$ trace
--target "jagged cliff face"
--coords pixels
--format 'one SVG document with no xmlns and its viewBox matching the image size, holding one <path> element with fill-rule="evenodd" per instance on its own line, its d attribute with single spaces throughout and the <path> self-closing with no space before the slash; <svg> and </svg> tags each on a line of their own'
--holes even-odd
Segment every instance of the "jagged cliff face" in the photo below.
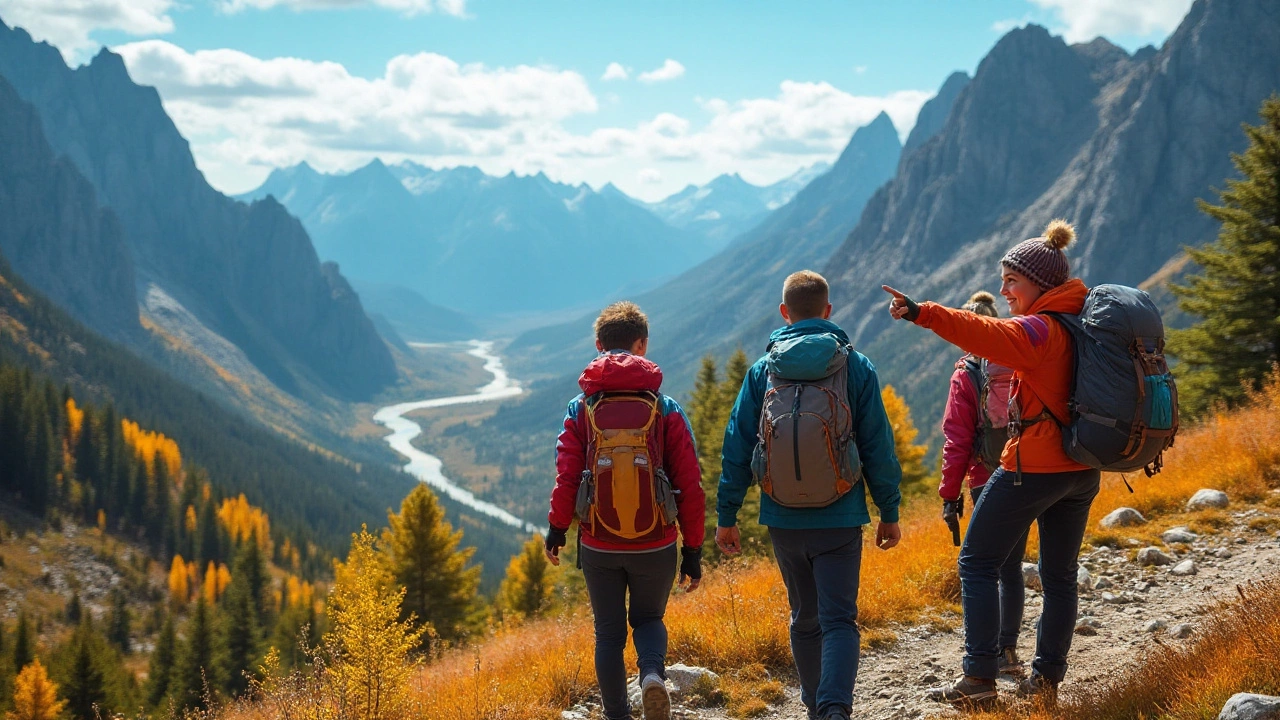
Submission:
<svg viewBox="0 0 1280 720">
<path fill-rule="evenodd" d="M 0 77 L 0 252 L 23 278 L 83 322 L 116 339 L 125 339 L 139 332 L 138 308 L 135 296 L 133 265 L 118 222 L 113 213 L 101 208 L 92 187 L 68 160 L 56 157 L 45 138 L 39 117 L 31 106 L 21 100 L 10 84 Z"/>
<path fill-rule="evenodd" d="M 287 392 L 310 384 L 343 397 L 364 397 L 395 379 L 392 357 L 345 282 L 335 285 L 336 273 L 324 273 L 305 232 L 278 203 L 264 202 L 248 207 L 215 191 L 196 168 L 190 149 L 162 108 L 155 89 L 133 84 L 120 57 L 105 50 L 88 65 L 71 71 L 52 46 L 34 43 L 24 31 L 0 26 L 0 72 L 38 112 L 53 150 L 68 157 L 119 219 L 134 260 L 140 287 L 159 285 L 209 327 L 241 347 L 263 373 Z"/>
<path fill-rule="evenodd" d="M 1013 31 L 996 45 L 961 94 L 938 134 L 904 158 L 896 178 L 869 202 L 861 220 L 826 266 L 837 308 L 835 318 L 853 333 L 856 344 L 875 359 L 885 379 L 905 390 L 916 406 L 918 419 L 932 430 L 946 392 L 946 377 L 958 352 L 919 329 L 890 324 L 880 283 L 891 283 L 917 297 L 957 305 L 976 289 L 998 289 L 996 266 L 1003 253 L 1016 242 L 1038 235 L 1050 218 L 1063 217 L 1076 223 L 1080 240 L 1069 252 L 1074 272 L 1089 282 L 1139 284 L 1158 271 L 1182 247 L 1213 239 L 1216 225 L 1196 209 L 1195 198 L 1213 198 L 1213 189 L 1234 173 L 1228 155 L 1246 146 L 1240 123 L 1255 122 L 1261 101 L 1280 86 L 1280 66 L 1274 55 L 1280 44 L 1280 5 L 1235 0 L 1199 0 L 1160 51 L 1145 50 L 1131 56 L 1103 40 L 1071 47 L 1037 26 Z"/>
</svg>

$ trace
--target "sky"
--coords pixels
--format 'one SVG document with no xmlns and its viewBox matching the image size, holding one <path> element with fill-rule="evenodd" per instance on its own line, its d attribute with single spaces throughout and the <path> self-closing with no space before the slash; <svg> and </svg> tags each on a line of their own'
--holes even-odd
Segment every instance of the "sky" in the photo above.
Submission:
<svg viewBox="0 0 1280 720">
<path fill-rule="evenodd" d="M 654 200 L 733 171 L 752 183 L 768 184 L 819 161 L 833 161 L 856 129 L 886 111 L 905 140 L 920 107 L 954 70 L 971 73 L 1004 32 L 1034 22 L 1074 43 L 1102 36 L 1129 50 L 1163 42 L 1190 8 L 1191 0 L 940 0 L 766 2 L 762 0 L 633 1 L 505 0 L 0 0 L 0 18 L 58 46 L 71 66 L 86 63 L 104 46 L 122 55 L 135 82 L 155 87 L 210 183 L 230 195 L 259 186 L 272 169 L 307 162 L 323 172 L 346 172 L 377 157 L 388 163 L 410 160 L 432 167 L 476 166 L 492 174 L 544 172 L 555 180 L 601 186 L 608 182 L 641 199 Z"/>
</svg>

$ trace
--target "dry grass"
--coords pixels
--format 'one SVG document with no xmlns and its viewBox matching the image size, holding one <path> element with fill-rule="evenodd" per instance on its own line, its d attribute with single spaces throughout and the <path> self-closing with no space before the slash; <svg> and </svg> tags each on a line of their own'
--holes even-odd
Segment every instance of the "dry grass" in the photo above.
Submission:
<svg viewBox="0 0 1280 720">
<path fill-rule="evenodd" d="M 1199 532 L 1212 532 L 1232 521 L 1221 510 L 1183 514 L 1185 501 L 1204 486 L 1227 491 L 1234 503 L 1269 500 L 1269 488 L 1280 487 L 1280 379 L 1278 375 L 1244 409 L 1214 418 L 1197 429 L 1184 431 L 1162 474 L 1151 479 L 1129 477 L 1137 492 L 1131 496 L 1118 476 L 1107 476 L 1091 514 L 1089 542 L 1125 544 L 1128 538 L 1153 538 L 1168 525 L 1187 524 Z M 593 694 L 592 625 L 584 607 L 577 614 L 500 631 L 478 646 L 453 652 L 424 668 L 414 682 L 424 716 L 476 720 L 557 719 L 560 711 Z M 739 718 L 761 714 L 782 697 L 782 686 L 773 675 L 790 671 L 786 597 L 778 572 L 771 560 L 753 559 L 730 561 L 709 571 L 697 593 L 674 595 L 668 608 L 669 661 L 706 665 L 724 676 L 723 694 L 705 697 L 708 704 L 724 703 Z M 1249 602 L 1217 608 L 1196 643 L 1186 650 L 1164 648 L 1132 676 L 1065 710 L 1080 718 L 1213 717 L 1226 696 L 1239 689 L 1280 690 L 1280 582 L 1248 590 Z M 923 499 L 903 512 L 903 545 L 890 551 L 878 551 L 867 536 L 863 554 L 860 612 L 864 646 L 892 643 L 894 624 L 925 624 L 945 628 L 958 610 L 957 551 L 939 517 L 936 500 Z M 1111 533 L 1097 529 L 1097 520 L 1120 505 L 1134 507 L 1156 522 Z M 1016 708 L 996 717 L 1024 717 L 1034 709 Z M 235 717 L 256 717 L 245 707 Z"/>
</svg>

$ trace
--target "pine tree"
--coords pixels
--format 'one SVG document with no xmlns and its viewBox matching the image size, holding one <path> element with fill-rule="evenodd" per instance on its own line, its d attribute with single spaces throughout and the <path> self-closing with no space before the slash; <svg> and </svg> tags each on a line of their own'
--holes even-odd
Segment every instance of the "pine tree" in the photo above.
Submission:
<svg viewBox="0 0 1280 720">
<path fill-rule="evenodd" d="M 457 549 L 462 537 L 462 530 L 455 532 L 447 521 L 435 496 L 425 484 L 418 484 L 404 500 L 399 514 L 389 514 L 390 528 L 384 532 L 383 540 L 394 579 L 407 590 L 403 602 L 402 617 L 417 616 L 419 623 L 429 623 L 442 639 L 454 640 L 463 634 L 476 597 L 481 567 L 466 567 L 474 548 Z"/>
<path fill-rule="evenodd" d="M 13 655 L 13 668 L 24 668 L 34 660 L 34 645 L 28 620 L 25 611 L 20 611 L 17 619 Z"/>
<path fill-rule="evenodd" d="M 901 491 L 904 495 L 924 493 L 929 490 L 931 476 L 924 463 L 924 458 L 927 453 L 927 446 L 912 444 L 919 433 L 911 419 L 909 406 L 891 385 L 885 385 L 880 392 L 893 433 L 895 449 L 902 471 Z"/>
<path fill-rule="evenodd" d="M 1200 248 L 1187 248 L 1186 252 L 1202 269 L 1202 273 L 1188 277 L 1188 285 L 1171 287 L 1184 311 L 1204 319 L 1191 327 L 1170 333 L 1169 351 L 1178 358 L 1179 394 L 1181 408 L 1193 416 L 1202 414 L 1218 401 L 1233 405 L 1245 398 L 1247 389 L 1257 389 L 1280 360 L 1280 95 L 1274 94 L 1261 105 L 1262 124 L 1243 128 L 1251 143 L 1243 154 L 1233 154 L 1232 159 L 1243 178 L 1226 180 L 1227 190 L 1219 192 L 1221 205 L 1199 201 L 1200 210 L 1222 223 L 1217 240 Z"/>
<path fill-rule="evenodd" d="M 146 699 L 149 707 L 158 707 L 169 692 L 171 675 L 173 671 L 175 658 L 175 634 L 172 616 L 167 614 L 157 639 L 155 648 L 150 658 L 148 678 L 146 688 Z"/>
<path fill-rule="evenodd" d="M 130 653 L 130 637 L 132 618 L 127 606 L 125 594 L 119 590 L 112 592 L 112 601 L 110 614 L 108 618 L 107 639 L 124 653 Z"/>
<path fill-rule="evenodd" d="M 6 714 L 6 720 L 54 720 L 61 714 L 66 703 L 57 699 L 58 686 L 50 680 L 45 669 L 37 659 L 30 664 L 24 667 L 15 680 L 13 700 L 13 709 Z"/>
<path fill-rule="evenodd" d="M 497 596 L 497 605 L 504 618 L 517 621 L 539 617 L 551 608 L 559 569 L 548 562 L 543 551 L 543 537 L 536 535 L 522 546 L 522 551 L 511 559 Z"/>
<path fill-rule="evenodd" d="M 106 707 L 105 681 L 101 670 L 95 660 L 91 643 L 93 630 L 87 621 L 80 625 L 73 640 L 74 646 L 73 660 L 63 693 L 67 703 L 66 711 L 70 717 L 76 720 L 94 720 L 98 717 L 111 717 L 110 708 Z"/>
<path fill-rule="evenodd" d="M 262 628 L 267 626 L 264 616 L 266 570 L 256 537 L 250 537 L 241 543 L 231 582 L 226 591 L 220 615 L 221 650 L 220 654 L 221 672 L 225 690 L 234 697 L 241 694 L 249 687 L 245 673 L 253 670 L 258 656 Z"/>
<path fill-rule="evenodd" d="M 64 617 L 69 624 L 77 625 L 80 623 L 83 612 L 82 604 L 78 592 L 73 592 L 73 596 L 67 603 L 64 613 Z"/>
<path fill-rule="evenodd" d="M 186 629 L 186 636 L 171 679 L 171 690 L 179 708 L 206 708 L 206 682 L 209 689 L 218 687 L 217 677 L 213 660 L 213 637 L 209 619 L 209 610 L 202 596 L 197 599 L 195 607 Z"/>
<path fill-rule="evenodd" d="M 197 526 L 199 535 L 199 551 L 198 558 L 201 567 L 211 561 L 216 563 L 225 560 L 221 545 L 218 525 L 212 500 L 205 500 L 200 507 Z"/>
<path fill-rule="evenodd" d="M 325 646 L 333 661 L 331 669 L 355 718 L 408 718 L 410 703 L 408 683 L 415 666 L 413 651 L 420 643 L 425 628 L 415 628 L 412 622 L 400 619 L 405 589 L 392 590 L 395 581 L 379 554 L 372 536 L 363 527 L 359 534 L 354 535 L 347 562 L 335 564 L 335 580 L 329 608 L 333 628 L 325 637 Z"/>
</svg>

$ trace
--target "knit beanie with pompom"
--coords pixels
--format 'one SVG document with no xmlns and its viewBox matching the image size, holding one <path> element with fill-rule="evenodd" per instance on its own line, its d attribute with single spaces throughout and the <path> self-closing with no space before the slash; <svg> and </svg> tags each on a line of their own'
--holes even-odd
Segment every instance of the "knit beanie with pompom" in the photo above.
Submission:
<svg viewBox="0 0 1280 720">
<path fill-rule="evenodd" d="M 1064 251 L 1075 238 L 1074 227 L 1064 220 L 1056 219 L 1050 222 L 1045 231 L 1044 236 L 1023 241 L 1007 252 L 1001 260 L 1000 264 L 1025 276 L 1042 290 L 1047 291 L 1065 283 L 1070 277 L 1069 265 Z"/>
<path fill-rule="evenodd" d="M 995 318 L 999 317 L 995 303 L 996 303 L 995 297 L 990 293 L 986 291 L 979 291 L 973 295 L 962 308 L 979 315 Z"/>
</svg>

